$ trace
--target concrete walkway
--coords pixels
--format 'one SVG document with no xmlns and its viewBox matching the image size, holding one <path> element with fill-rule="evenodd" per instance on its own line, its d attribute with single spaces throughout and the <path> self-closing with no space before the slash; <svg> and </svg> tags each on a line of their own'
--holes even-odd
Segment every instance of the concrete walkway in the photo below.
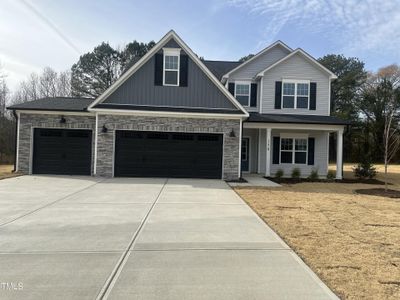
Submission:
<svg viewBox="0 0 400 300">
<path fill-rule="evenodd" d="M 334 295 L 273 231 L 261 221 L 258 217 L 225 182 L 218 180 L 154 179 L 114 179 L 102 180 L 89 177 L 25 176 L 0 181 L 0 299 L 223 299 L 337 299 Z"/>
<path fill-rule="evenodd" d="M 280 187 L 281 185 L 270 180 L 265 178 L 263 175 L 259 174 L 251 174 L 253 173 L 247 174 L 247 173 L 242 175 L 242 177 L 247 181 L 245 182 L 229 182 L 229 185 L 233 187 L 241 187 L 239 186 L 246 187 Z"/>
</svg>

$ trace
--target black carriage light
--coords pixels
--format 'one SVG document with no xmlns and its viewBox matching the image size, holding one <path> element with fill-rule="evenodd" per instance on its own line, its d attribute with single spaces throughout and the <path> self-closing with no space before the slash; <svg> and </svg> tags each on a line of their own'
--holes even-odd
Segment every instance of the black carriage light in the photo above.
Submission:
<svg viewBox="0 0 400 300">
<path fill-rule="evenodd" d="M 108 129 L 104 124 L 102 128 L 102 133 L 107 133 Z"/>
<path fill-rule="evenodd" d="M 60 121 L 58 121 L 62 124 L 65 124 L 66 122 L 66 118 L 65 120 L 64 116 L 61 116 Z"/>
<path fill-rule="evenodd" d="M 232 129 L 229 135 L 231 137 L 236 137 L 236 135 L 233 129 Z"/>
</svg>

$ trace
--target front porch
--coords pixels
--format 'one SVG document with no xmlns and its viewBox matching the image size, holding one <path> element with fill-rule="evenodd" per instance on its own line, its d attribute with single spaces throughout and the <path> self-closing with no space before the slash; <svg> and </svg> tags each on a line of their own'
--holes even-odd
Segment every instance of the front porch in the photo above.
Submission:
<svg viewBox="0 0 400 300">
<path fill-rule="evenodd" d="M 308 177 L 313 171 L 317 171 L 319 178 L 326 178 L 328 173 L 329 157 L 329 134 L 333 133 L 337 135 L 336 144 L 337 153 L 336 168 L 336 179 L 342 179 L 343 175 L 343 135 L 344 125 L 301 124 L 246 122 L 243 126 L 241 154 L 241 164 L 242 176 L 248 173 L 255 173 L 264 175 L 267 177 L 274 177 L 278 170 L 283 171 L 283 177 L 290 177 L 294 168 L 300 169 L 301 177 Z"/>
</svg>

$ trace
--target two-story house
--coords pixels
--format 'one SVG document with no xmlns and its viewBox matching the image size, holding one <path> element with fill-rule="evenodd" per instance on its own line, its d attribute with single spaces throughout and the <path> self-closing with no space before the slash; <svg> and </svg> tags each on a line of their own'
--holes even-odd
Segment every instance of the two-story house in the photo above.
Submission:
<svg viewBox="0 0 400 300">
<path fill-rule="evenodd" d="M 16 170 L 28 174 L 56 174 L 112 176 L 175 177 L 217 178 L 232 180 L 239 178 L 243 172 L 253 172 L 272 176 L 281 168 L 288 177 L 294 168 L 299 168 L 303 177 L 315 169 L 321 177 L 327 176 L 329 153 L 329 132 L 337 133 L 337 178 L 342 179 L 342 136 L 346 122 L 330 116 L 330 93 L 331 81 L 337 77 L 300 48 L 293 50 L 281 42 L 274 43 L 244 63 L 219 61 L 201 61 L 174 31 L 170 31 L 143 57 L 120 77 L 115 83 L 96 99 L 78 98 L 46 98 L 9 107 L 17 119 Z"/>
</svg>

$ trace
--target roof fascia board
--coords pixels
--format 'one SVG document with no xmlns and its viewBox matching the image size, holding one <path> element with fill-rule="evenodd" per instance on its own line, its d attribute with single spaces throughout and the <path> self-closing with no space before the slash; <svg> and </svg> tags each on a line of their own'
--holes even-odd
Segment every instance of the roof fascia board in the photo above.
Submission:
<svg viewBox="0 0 400 300">
<path fill-rule="evenodd" d="M 336 79 L 337 77 L 334 73 L 325 67 L 321 64 L 314 58 L 302 49 L 298 48 L 280 60 L 276 62 L 262 71 L 258 73 L 256 77 L 260 77 L 264 76 L 264 74 L 278 65 L 284 62 L 290 58 L 291 57 L 297 54 L 301 54 L 302 55 L 312 63 L 319 67 L 321 70 L 329 74 L 330 79 Z"/>
<path fill-rule="evenodd" d="M 319 123 L 321 124 L 316 123 L 312 124 L 296 123 L 278 123 L 256 122 L 244 122 L 243 124 L 244 128 L 250 128 L 252 129 L 257 128 L 266 129 L 264 128 L 279 129 L 305 130 L 327 131 L 332 132 L 336 131 L 343 130 L 346 125 L 334 124 L 327 124 Z"/>
<path fill-rule="evenodd" d="M 97 108 L 93 108 L 92 111 L 101 114 L 106 114 L 129 115 L 148 116 L 167 117 L 190 118 L 205 118 L 228 119 L 246 119 L 247 117 L 241 114 L 235 114 L 201 113 L 179 112 L 169 112 L 153 111 L 131 110 L 107 109 Z"/>
<path fill-rule="evenodd" d="M 281 41 L 279 40 L 259 52 L 251 58 L 246 61 L 230 71 L 224 75 L 223 75 L 222 79 L 226 79 L 234 72 L 238 70 L 242 67 L 246 65 L 260 56 L 267 52 L 271 49 L 279 45 L 281 46 L 290 52 L 294 51 L 288 46 Z"/>
<path fill-rule="evenodd" d="M 110 107 L 111 108 L 103 107 L 99 107 L 98 105 L 111 106 L 128 107 L 132 108 L 133 106 L 138 107 L 165 108 L 170 108 L 175 109 L 173 108 L 180 109 L 198 109 L 217 110 L 225 110 L 230 111 L 228 110 L 234 111 L 234 109 L 230 109 L 211 107 L 200 107 L 180 106 L 168 106 L 148 105 L 141 105 L 143 104 L 135 105 L 125 104 L 117 103 L 107 104 L 109 103 L 105 104 L 98 104 L 97 106 L 93 107 L 93 109 L 99 108 L 100 109 L 113 109 Z"/>
<path fill-rule="evenodd" d="M 52 110 L 26 109 L 15 109 L 14 111 L 18 112 L 16 113 L 31 114 L 40 114 L 59 115 L 70 115 L 89 116 L 95 116 L 95 113 L 93 112 L 81 111 L 83 112 L 77 111 L 70 111 L 56 110 Z"/>
</svg>

